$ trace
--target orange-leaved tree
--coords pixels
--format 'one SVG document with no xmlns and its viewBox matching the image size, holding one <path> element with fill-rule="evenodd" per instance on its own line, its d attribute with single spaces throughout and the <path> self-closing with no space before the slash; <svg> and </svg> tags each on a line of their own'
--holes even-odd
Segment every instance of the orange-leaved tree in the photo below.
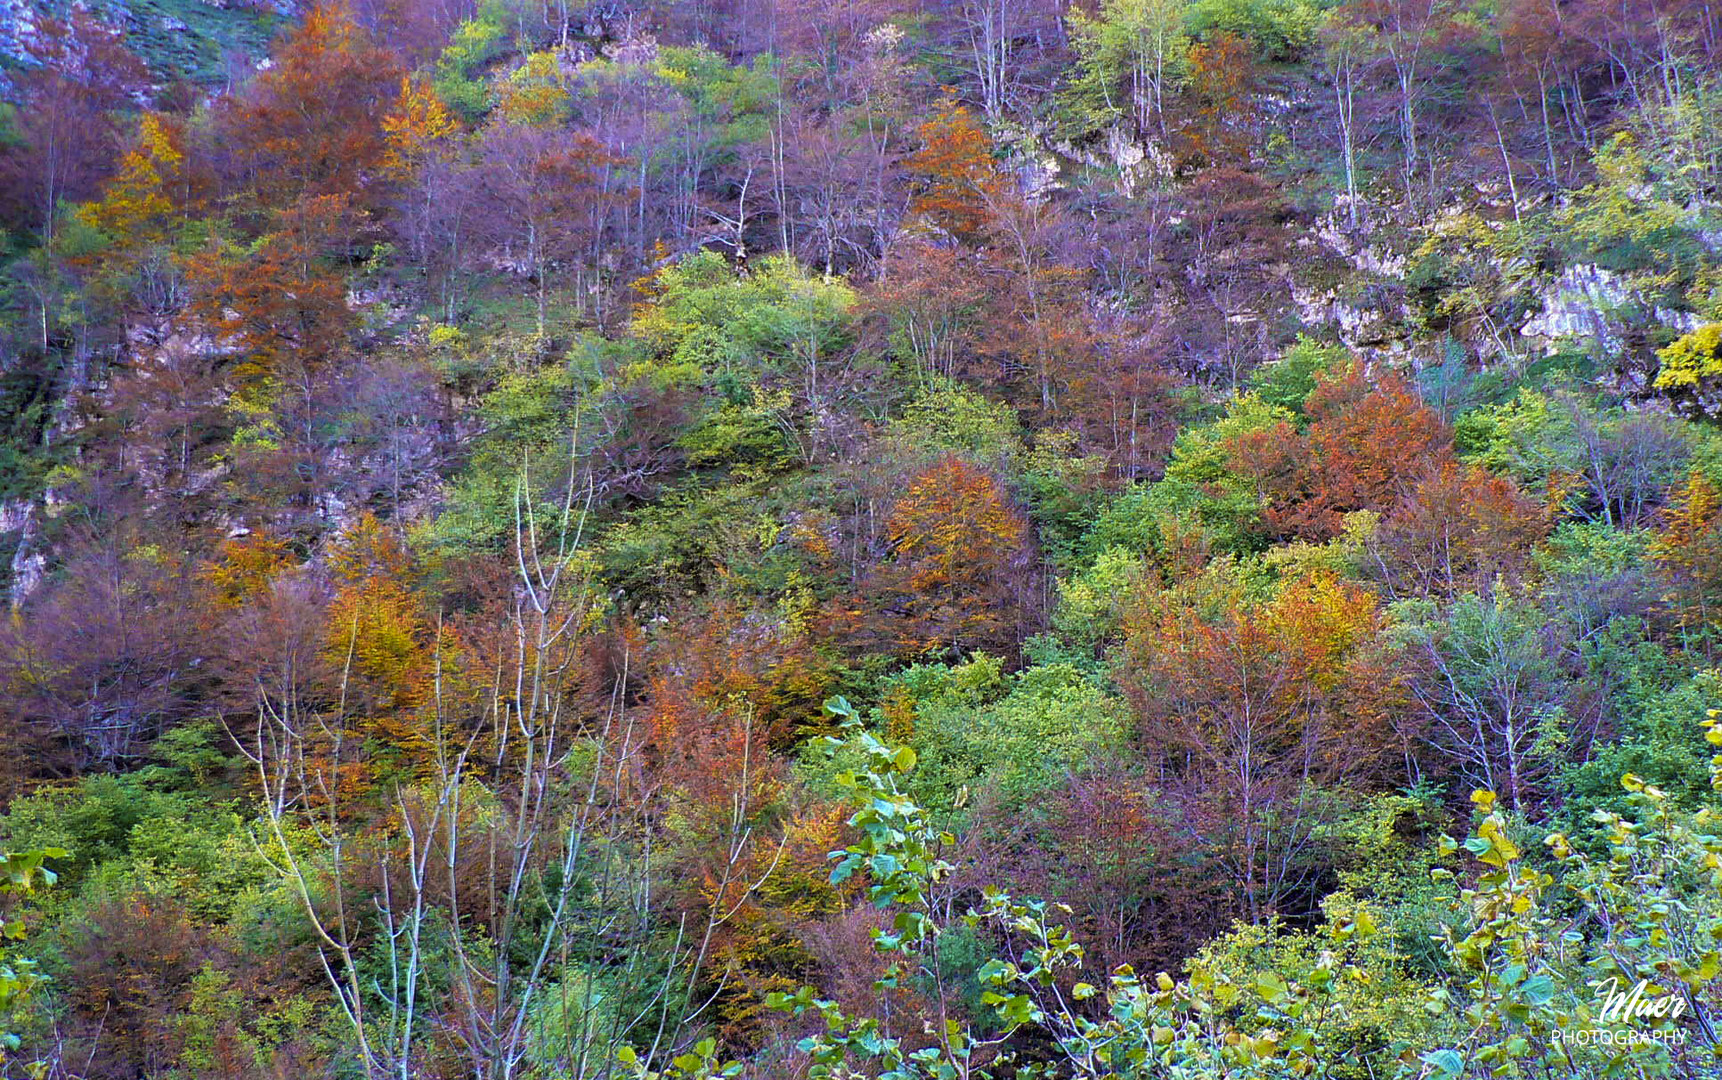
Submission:
<svg viewBox="0 0 1722 1080">
<path fill-rule="evenodd" d="M 1701 627 L 1712 621 L 1722 606 L 1722 490 L 1704 474 L 1695 471 L 1662 513 L 1662 522 L 1651 543 L 1651 554 L 1670 588 L 1668 596 L 1686 624 Z"/>
<path fill-rule="evenodd" d="M 1496 476 L 1484 469 L 1447 460 L 1432 469 L 1398 505 L 1379 531 L 1372 550 L 1390 588 L 1397 594 L 1453 596 L 1465 590 L 1484 592 L 1498 576 L 1513 584 L 1528 572 L 1532 547 L 1546 536 L 1553 522 L 1549 509 L 1520 490 L 1510 478 Z"/>
<path fill-rule="evenodd" d="M 994 156 L 993 141 L 979 119 L 948 94 L 939 103 L 936 114 L 918 127 L 921 149 L 907 158 L 904 166 L 919 184 L 910 206 L 911 213 L 922 216 L 929 224 L 960 239 L 974 239 L 982 230 L 991 216 L 991 208 L 1007 189 L 1008 177 Z"/>
<path fill-rule="evenodd" d="M 1382 639 L 1382 617 L 1373 594 L 1322 571 L 1286 582 L 1271 601 L 1253 603 L 1241 582 L 1226 574 L 1211 575 L 1181 589 L 1147 594 L 1129 619 L 1119 679 L 1142 721 L 1146 744 L 1156 750 L 1168 797 L 1182 806 L 1189 827 L 1204 838 L 1233 878 L 1241 913 L 1255 922 L 1285 908 L 1321 868 L 1315 841 L 1330 808 L 1329 791 L 1359 782 L 1398 747 L 1388 718 L 1400 690 Z"/>
<path fill-rule="evenodd" d="M 774 827 L 775 837 L 763 836 L 754 842 L 734 870 L 721 878 L 707 873 L 699 882 L 704 907 L 723 916 L 712 937 L 710 970 L 725 973 L 715 989 L 714 1012 L 722 1034 L 734 1042 L 758 1038 L 770 1014 L 765 1000 L 774 992 L 792 992 L 820 969 L 815 951 L 824 928 L 822 923 L 852 905 L 860 889 L 858 880 L 834 884 L 830 870 L 830 852 L 843 847 L 848 809 L 841 804 L 813 804 L 796 808 Z"/>
<path fill-rule="evenodd" d="M 876 573 L 870 588 L 875 632 L 902 656 L 956 656 L 973 649 L 1011 650 L 1018 641 L 1024 620 L 1025 571 L 1029 563 L 1028 522 L 993 475 L 955 456 L 945 456 L 912 480 L 887 519 L 888 557 Z"/>
<path fill-rule="evenodd" d="M 1391 511 L 1433 469 L 1438 469 L 1451 458 L 1451 434 L 1436 412 L 1423 405 L 1405 381 L 1392 373 L 1370 381 L 1360 364 L 1353 364 L 1338 373 L 1321 375 L 1303 406 L 1311 425 L 1301 432 L 1288 421 L 1232 438 L 1227 445 L 1233 469 L 1255 478 L 1266 501 L 1265 519 L 1281 535 L 1323 540 L 1340 534 L 1345 514 L 1358 510 Z"/>
<path fill-rule="evenodd" d="M 377 42 L 345 6 L 325 5 L 313 8 L 273 52 L 270 66 L 226 103 L 223 132 L 263 208 L 280 208 L 308 196 L 357 196 L 367 187 L 386 151 L 382 119 L 399 83 L 402 65 L 394 52 Z"/>
<path fill-rule="evenodd" d="M 954 378 L 965 370 L 987 317 L 988 288 L 984 277 L 988 268 L 984 254 L 952 246 L 918 242 L 892 245 L 884 265 L 884 272 L 866 294 L 866 310 L 883 318 L 893 351 L 902 359 L 914 361 L 919 378 L 930 383 L 932 376 Z"/>
<path fill-rule="evenodd" d="M 290 360 L 298 367 L 317 368 L 339 354 L 357 323 L 346 303 L 346 284 L 335 257 L 344 250 L 356 220 L 348 199 L 339 195 L 313 197 L 293 204 L 276 216 L 275 229 L 252 245 L 219 248 L 188 262 L 188 275 L 193 291 L 192 310 L 242 355 L 232 372 L 242 385 L 280 371 Z"/>
<path fill-rule="evenodd" d="M 1205 162 L 1217 164 L 1247 158 L 1251 134 L 1248 125 L 1253 105 L 1256 78 L 1250 44 L 1235 34 L 1222 33 L 1209 40 L 1191 45 L 1188 55 L 1190 81 L 1196 92 L 1195 124 L 1186 133 L 1192 154 Z"/>
</svg>

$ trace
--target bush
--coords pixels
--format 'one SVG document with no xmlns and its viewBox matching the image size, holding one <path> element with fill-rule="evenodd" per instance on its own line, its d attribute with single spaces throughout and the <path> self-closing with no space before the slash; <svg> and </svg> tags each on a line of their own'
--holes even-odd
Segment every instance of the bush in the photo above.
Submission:
<svg viewBox="0 0 1722 1080">
<path fill-rule="evenodd" d="M 913 791 L 938 813 L 949 814 L 962 808 L 965 790 L 971 798 L 986 788 L 995 791 L 1004 807 L 1023 807 L 1036 795 L 1054 787 L 1066 773 L 1122 745 L 1126 731 L 1124 703 L 1101 690 L 1070 665 L 1029 668 L 1002 684 L 1009 688 L 1003 697 L 977 710 L 972 691 L 964 686 L 983 673 L 971 669 L 978 662 L 995 671 L 996 661 L 971 661 L 952 669 L 950 690 L 916 702 L 910 743 L 923 763 L 914 778 Z"/>
<path fill-rule="evenodd" d="M 1251 375 L 1250 388 L 1267 405 L 1301 413 L 1304 401 L 1315 388 L 1318 376 L 1343 370 L 1352 358 L 1343 346 L 1325 345 L 1306 335 L 1300 335 L 1296 343 L 1287 349 L 1278 361 L 1265 365 Z"/>
<path fill-rule="evenodd" d="M 1091 651 L 1121 633 L 1125 604 L 1141 580 L 1145 570 L 1143 556 L 1123 547 L 1108 547 L 1099 554 L 1087 568 L 1059 582 L 1059 600 L 1052 616 L 1052 628 L 1062 637 Z"/>
<path fill-rule="evenodd" d="M 1295 60 L 1314 44 L 1323 13 L 1323 5 L 1305 0 L 1195 0 L 1185 11 L 1185 26 L 1192 36 L 1205 40 L 1228 33 L 1250 41 L 1261 58 L 1278 61 Z"/>
</svg>

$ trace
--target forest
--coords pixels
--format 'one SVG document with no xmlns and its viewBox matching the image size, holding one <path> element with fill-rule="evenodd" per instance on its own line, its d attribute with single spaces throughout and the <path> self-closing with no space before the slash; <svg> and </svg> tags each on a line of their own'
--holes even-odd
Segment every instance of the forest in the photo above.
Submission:
<svg viewBox="0 0 1722 1080">
<path fill-rule="evenodd" d="M 1722 5 L 1697 0 L 0 0 L 0 1006 L 3 1080 L 1582 1080 L 1722 1077 Z"/>
</svg>

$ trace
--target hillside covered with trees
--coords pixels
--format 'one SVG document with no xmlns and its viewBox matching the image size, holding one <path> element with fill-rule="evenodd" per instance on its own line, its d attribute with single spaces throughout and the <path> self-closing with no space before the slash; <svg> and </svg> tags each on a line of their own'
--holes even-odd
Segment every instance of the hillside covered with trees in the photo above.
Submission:
<svg viewBox="0 0 1722 1080">
<path fill-rule="evenodd" d="M 1722 361 L 1722 8 L 1705 0 L 357 0 L 320 6 L 223 0 L 6 1 L 0 8 L 0 715 L 0 1077 L 106 1080 L 797 1080 L 1719 1078 L 1722 1072 Z"/>
</svg>

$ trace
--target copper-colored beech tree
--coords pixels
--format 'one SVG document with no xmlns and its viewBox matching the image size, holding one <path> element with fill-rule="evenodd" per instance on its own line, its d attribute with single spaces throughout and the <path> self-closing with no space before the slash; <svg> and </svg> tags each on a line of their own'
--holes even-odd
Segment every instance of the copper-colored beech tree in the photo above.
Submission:
<svg viewBox="0 0 1722 1080">
<path fill-rule="evenodd" d="M 346 285 L 335 258 L 356 223 L 350 201 L 345 195 L 315 196 L 292 204 L 275 217 L 275 228 L 251 246 L 219 249 L 189 263 L 194 310 L 240 355 L 231 372 L 243 385 L 294 368 L 316 368 L 333 360 L 357 323 L 346 303 Z"/>
<path fill-rule="evenodd" d="M 345 7 L 325 5 L 314 8 L 276 51 L 271 66 L 252 81 L 243 94 L 225 102 L 224 129 L 242 174 L 263 206 L 280 207 L 307 196 L 351 196 L 367 188 L 387 152 L 383 118 L 398 95 L 402 70 L 396 54 L 376 42 Z"/>
<path fill-rule="evenodd" d="M 1447 461 L 1434 468 L 1399 504 L 1381 528 L 1372 551 L 1393 592 L 1403 595 L 1453 595 L 1464 590 L 1485 591 L 1496 578 L 1515 584 L 1528 572 L 1532 547 L 1546 535 L 1552 522 L 1548 511 L 1538 501 L 1521 492 L 1511 479 L 1494 475 L 1483 469 Z"/>
<path fill-rule="evenodd" d="M 1141 720 L 1146 743 L 1157 753 L 1162 784 L 1184 806 L 1189 827 L 1217 852 L 1234 884 L 1240 913 L 1255 922 L 1285 908 L 1320 864 L 1315 855 L 1317 825 L 1330 813 L 1324 789 L 1364 781 L 1397 747 L 1387 715 L 1400 690 L 1380 643 L 1381 615 L 1371 592 L 1318 572 L 1289 583 L 1268 603 L 1253 604 L 1233 582 L 1213 586 L 1214 595 L 1187 595 L 1185 590 L 1148 596 L 1130 620 L 1120 677 Z"/>
<path fill-rule="evenodd" d="M 1685 622 L 1700 627 L 1713 621 L 1722 605 L 1722 492 L 1702 473 L 1694 472 L 1663 513 L 1661 526 L 1652 543 L 1651 554 L 1669 585 L 1669 597 Z"/>
<path fill-rule="evenodd" d="M 1450 434 L 1438 415 L 1421 403 L 1403 379 L 1391 374 L 1372 380 L 1357 363 L 1335 375 L 1321 377 L 1303 406 L 1311 422 L 1306 432 L 1283 420 L 1268 429 L 1233 438 L 1228 445 L 1234 469 L 1255 478 L 1265 496 L 1267 521 L 1281 535 L 1324 540 L 1339 533 L 1346 513 L 1366 509 L 1386 512 L 1411 493 L 1431 468 L 1439 468 L 1451 455 Z"/>
<path fill-rule="evenodd" d="M 1025 619 L 1022 580 L 1029 553 L 1027 521 L 991 474 L 955 456 L 944 457 L 913 479 L 886 519 L 889 554 L 867 587 L 864 637 L 885 642 L 891 650 L 905 656 L 957 656 L 975 649 L 1008 650 L 1015 647 Z"/>
<path fill-rule="evenodd" d="M 928 224 L 959 239 L 974 239 L 989 220 L 992 204 L 1004 193 L 1009 179 L 993 155 L 993 143 L 980 119 L 949 96 L 942 101 L 936 114 L 921 126 L 918 133 L 922 148 L 905 160 L 905 167 L 920 183 L 909 210 L 925 219 Z"/>
</svg>

